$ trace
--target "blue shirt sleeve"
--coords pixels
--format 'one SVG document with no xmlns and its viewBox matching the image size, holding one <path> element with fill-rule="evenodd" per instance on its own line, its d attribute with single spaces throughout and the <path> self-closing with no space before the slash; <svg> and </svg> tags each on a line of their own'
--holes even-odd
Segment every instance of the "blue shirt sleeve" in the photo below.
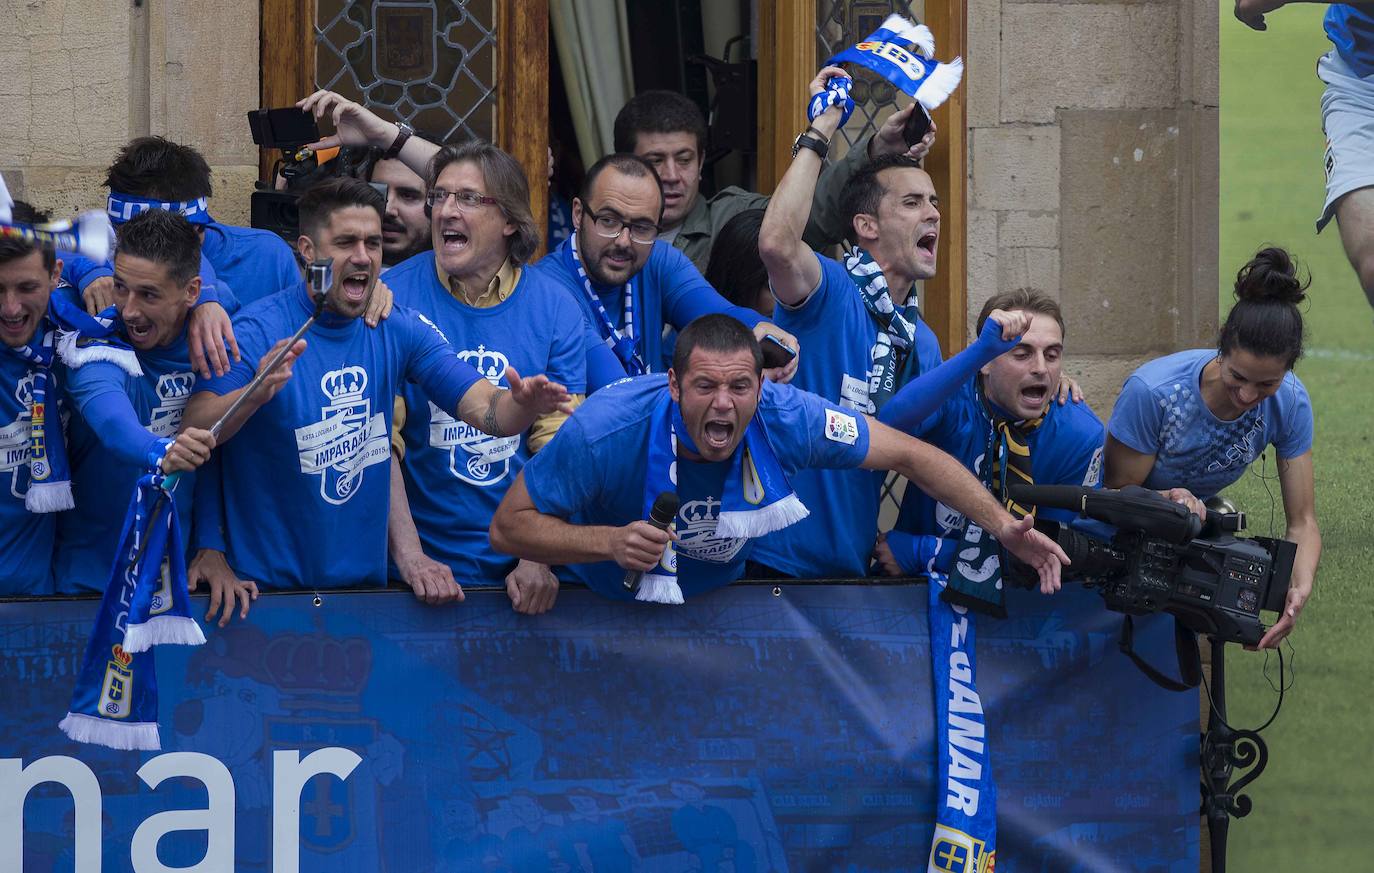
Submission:
<svg viewBox="0 0 1374 873">
<path fill-rule="evenodd" d="M 644 270 L 653 272 L 659 287 L 663 289 L 663 310 L 666 323 L 680 330 L 699 316 L 716 313 L 730 315 L 752 329 L 764 318 L 754 310 L 732 304 L 724 298 L 709 284 L 691 261 L 675 248 L 665 243 L 656 243 Z"/>
<path fill-rule="evenodd" d="M 262 320 L 253 315 L 252 317 L 234 319 L 233 326 L 240 351 L 240 360 L 231 364 L 230 368 L 223 376 L 213 376 L 208 379 L 197 376 L 193 392 L 207 391 L 222 396 L 246 386 L 254 377 L 258 363 L 262 357 L 281 336 L 269 340 Z"/>
<path fill-rule="evenodd" d="M 419 384 L 432 401 L 442 409 L 456 418 L 459 401 L 475 383 L 483 378 L 474 367 L 458 358 L 456 352 L 435 327 L 422 321 L 410 311 L 394 311 L 388 321 L 409 332 L 409 353 L 405 365 L 405 374 L 408 379 Z"/>
<path fill-rule="evenodd" d="M 150 453 L 158 447 L 159 438 L 146 429 L 139 420 L 127 392 L 126 375 L 117 365 L 97 361 L 69 371 L 67 390 L 74 404 L 104 447 L 121 462 L 142 467 L 148 465 Z"/>
<path fill-rule="evenodd" d="M 757 414 L 762 415 L 770 443 L 780 463 L 787 469 L 793 470 L 813 468 L 830 469 L 851 469 L 861 466 L 869 451 L 869 431 L 867 418 L 851 409 L 845 409 L 815 394 L 788 386 L 765 383 L 766 400 L 760 406 Z"/>
<path fill-rule="evenodd" d="M 75 287 L 80 291 L 84 293 L 89 284 L 97 279 L 113 275 L 112 265 L 107 262 L 100 262 L 94 261 L 74 252 L 58 250 L 57 257 L 63 262 L 62 280 Z"/>
<path fill-rule="evenodd" d="M 775 305 L 774 322 L 780 321 L 780 312 L 785 312 L 788 325 L 794 334 L 797 330 L 821 329 L 827 319 L 827 311 L 836 305 L 836 294 L 845 289 L 841 283 L 852 284 L 842 266 L 833 260 L 818 253 L 813 253 L 817 259 L 820 270 L 820 279 L 817 287 L 799 306 L 789 307 L 779 302 Z"/>
<path fill-rule="evenodd" d="M 603 477 L 599 474 L 581 422 L 575 413 L 559 429 L 552 440 L 525 465 L 522 472 L 527 490 L 536 509 L 543 514 L 567 520 L 597 501 Z"/>
<path fill-rule="evenodd" d="M 1005 342 L 1001 337 L 1001 325 L 989 318 L 975 343 L 950 359 L 903 386 L 884 406 L 878 415 L 881 422 L 908 433 L 919 433 L 929 417 L 938 411 L 941 406 L 985 365 L 1016 346 L 1019 337 Z"/>
<path fill-rule="evenodd" d="M 1282 419 L 1284 426 L 1283 432 L 1274 442 L 1279 458 L 1284 459 L 1292 459 L 1307 453 L 1311 449 L 1314 437 L 1314 421 L 1310 398 L 1304 386 L 1290 373 L 1279 391 L 1287 393 L 1291 391 L 1291 400 L 1283 412 Z"/>
<path fill-rule="evenodd" d="M 600 336 L 586 323 L 584 317 L 584 346 L 586 361 L 586 392 L 590 394 L 601 388 L 626 378 L 627 374 L 622 364 Z"/>
<path fill-rule="evenodd" d="M 586 347 L 586 325 L 580 309 L 569 299 L 556 315 L 555 335 L 546 372 L 550 379 L 564 385 L 570 393 L 585 394 L 589 391 L 588 368 L 589 362 Z"/>
<path fill-rule="evenodd" d="M 1152 392 L 1140 376 L 1132 375 L 1125 383 L 1114 407 L 1108 426 L 1110 435 L 1129 448 L 1146 455 L 1157 455 L 1160 447 L 1160 440 L 1163 429 L 1163 410 L 1155 400 Z"/>
</svg>

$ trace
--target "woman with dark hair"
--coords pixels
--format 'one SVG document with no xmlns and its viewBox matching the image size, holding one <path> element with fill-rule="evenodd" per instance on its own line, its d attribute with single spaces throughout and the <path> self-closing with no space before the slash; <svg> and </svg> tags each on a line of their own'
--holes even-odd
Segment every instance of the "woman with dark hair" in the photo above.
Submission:
<svg viewBox="0 0 1374 873">
<path fill-rule="evenodd" d="M 1292 371 L 1303 350 L 1303 321 L 1299 309 L 1308 283 L 1298 279 L 1295 262 L 1283 248 L 1263 248 L 1238 272 L 1235 288 L 1236 302 L 1221 328 L 1217 349 L 1187 350 L 1147 363 L 1126 380 L 1107 429 L 1105 482 L 1112 489 L 1134 484 L 1156 489 L 1205 516 L 1201 502 L 1238 480 L 1251 462 L 1274 446 L 1287 525 L 1285 537 L 1299 544 L 1283 615 L 1260 642 L 1261 647 L 1275 647 L 1289 633 L 1311 592 L 1322 545 L 1316 519 L 1312 455 L 1313 416 L 1308 392 Z"/>
<path fill-rule="evenodd" d="M 704 277 L 725 299 L 734 304 L 752 309 L 771 319 L 774 308 L 774 299 L 768 285 L 768 276 L 759 252 L 758 240 L 765 209 L 750 209 L 741 212 L 724 224 L 716 236 Z"/>
</svg>

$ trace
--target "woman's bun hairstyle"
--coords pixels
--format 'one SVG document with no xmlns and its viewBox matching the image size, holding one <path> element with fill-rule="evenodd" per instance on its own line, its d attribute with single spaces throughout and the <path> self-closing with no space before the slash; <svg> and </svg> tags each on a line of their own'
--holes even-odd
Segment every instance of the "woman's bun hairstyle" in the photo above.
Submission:
<svg viewBox="0 0 1374 873">
<path fill-rule="evenodd" d="M 1298 304 L 1305 300 L 1311 277 L 1299 278 L 1297 263 L 1285 249 L 1272 246 L 1262 249 L 1238 271 L 1235 286 L 1236 303 L 1229 312 L 1220 332 L 1218 347 L 1223 355 L 1240 348 L 1257 356 L 1283 358 L 1290 370 L 1302 355 L 1304 328 Z"/>
<path fill-rule="evenodd" d="M 1297 264 L 1286 250 L 1276 247 L 1266 247 L 1258 252 L 1253 259 L 1242 266 L 1236 277 L 1235 292 L 1238 301 L 1288 303 L 1296 306 L 1306 298 L 1306 290 L 1310 284 L 1310 277 L 1300 280 L 1297 274 Z"/>
</svg>

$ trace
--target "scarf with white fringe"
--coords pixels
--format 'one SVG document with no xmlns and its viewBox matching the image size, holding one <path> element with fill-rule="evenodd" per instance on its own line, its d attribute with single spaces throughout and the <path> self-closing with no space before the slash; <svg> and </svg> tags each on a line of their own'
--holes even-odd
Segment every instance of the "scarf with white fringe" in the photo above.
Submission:
<svg viewBox="0 0 1374 873">
<path fill-rule="evenodd" d="M 761 417 L 756 413 L 746 427 L 744 437 L 729 461 L 715 533 L 720 538 L 751 538 L 763 536 L 806 518 L 810 513 L 792 489 L 772 449 Z M 652 416 L 647 456 L 642 518 L 648 518 L 657 496 L 666 491 L 676 492 L 678 481 L 677 468 L 679 447 L 696 454 L 697 449 L 687 432 L 678 404 L 665 391 Z M 670 542 L 657 568 L 643 574 L 636 600 L 681 605 L 684 601 L 677 577 L 677 555 Z"/>
</svg>

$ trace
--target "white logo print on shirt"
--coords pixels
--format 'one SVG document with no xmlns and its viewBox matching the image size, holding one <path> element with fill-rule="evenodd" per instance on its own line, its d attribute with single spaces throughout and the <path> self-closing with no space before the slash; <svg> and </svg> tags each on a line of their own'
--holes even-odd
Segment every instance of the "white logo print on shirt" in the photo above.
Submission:
<svg viewBox="0 0 1374 873">
<path fill-rule="evenodd" d="M 160 402 L 151 412 L 148 429 L 157 436 L 165 438 L 174 438 L 180 426 L 183 412 L 190 396 L 195 379 L 194 374 L 189 372 L 166 373 L 159 378 L 155 390 Z"/>
<path fill-rule="evenodd" d="M 31 415 L 33 388 L 35 377 L 34 373 L 28 373 L 19 379 L 15 387 L 15 396 L 20 404 L 20 410 L 14 421 L 0 429 L 0 476 L 10 474 L 9 492 L 15 498 L 23 499 L 27 489 L 20 490 L 20 470 L 28 464 L 30 450 Z"/>
<path fill-rule="evenodd" d="M 700 561 L 716 563 L 728 563 L 735 558 L 748 541 L 747 537 L 720 537 L 716 532 L 721 502 L 712 496 L 701 500 L 690 501 L 681 507 L 675 529 L 680 539 L 674 547 L 678 554 Z"/>
<path fill-rule="evenodd" d="M 503 481 L 509 472 L 509 461 L 519 448 L 520 436 L 493 437 L 454 417 L 431 402 L 429 406 L 430 414 L 430 447 L 448 450 L 450 471 L 458 478 L 474 486 L 487 487 Z M 500 383 L 509 364 L 507 357 L 498 351 L 486 349 L 483 344 L 475 350 L 463 350 L 456 356 L 471 365 L 495 387 L 504 388 Z"/>
<path fill-rule="evenodd" d="M 388 462 L 391 455 L 384 413 L 371 413 L 370 400 L 364 396 L 368 382 L 368 372 L 361 366 L 348 366 L 325 373 L 319 386 L 331 403 L 321 409 L 321 422 L 294 429 L 302 473 L 321 475 L 321 496 L 330 504 L 341 505 L 353 497 L 366 467 Z"/>
</svg>

